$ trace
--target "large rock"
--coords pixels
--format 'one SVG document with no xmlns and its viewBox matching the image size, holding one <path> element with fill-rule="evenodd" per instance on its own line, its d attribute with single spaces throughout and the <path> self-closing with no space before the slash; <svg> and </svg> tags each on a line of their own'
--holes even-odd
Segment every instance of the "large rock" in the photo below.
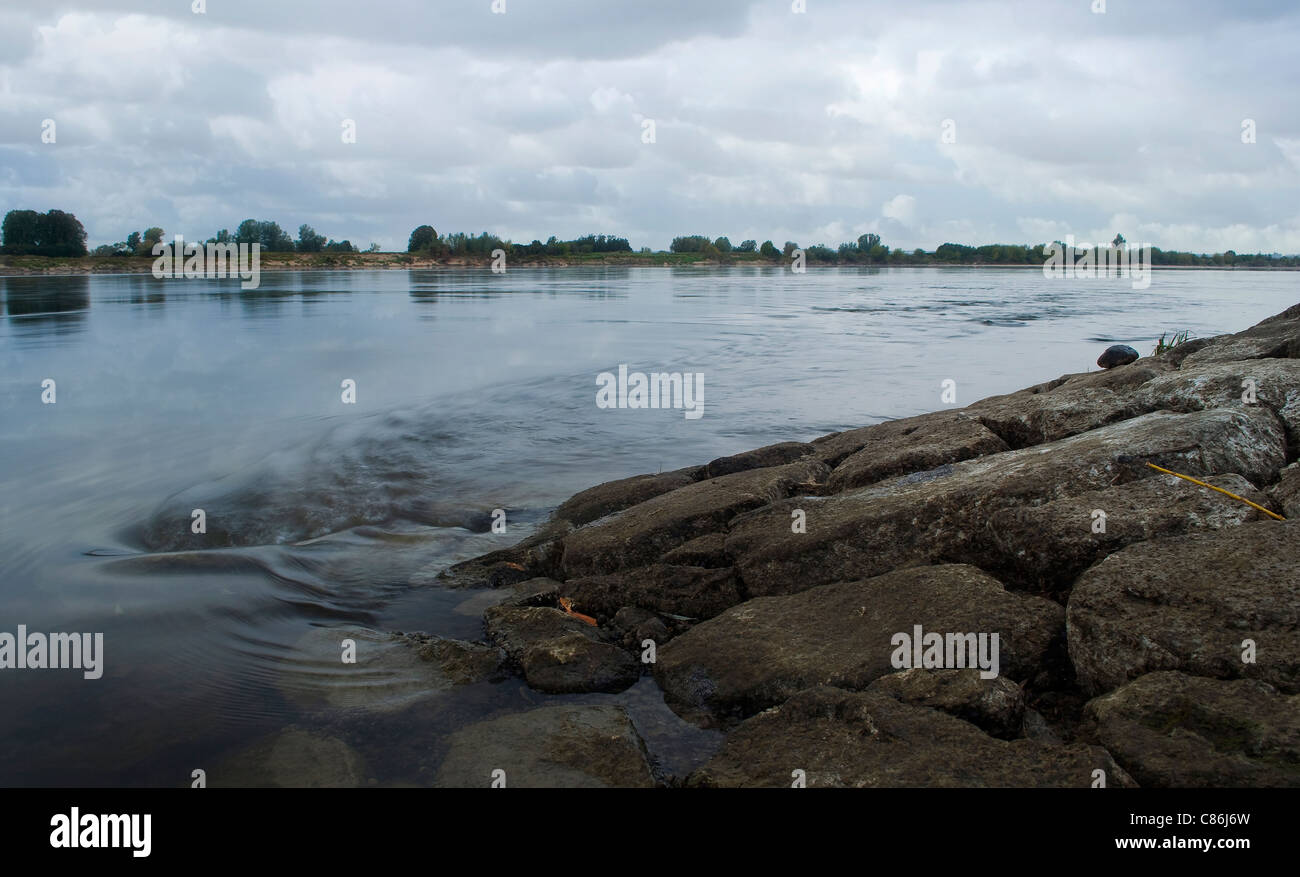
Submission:
<svg viewBox="0 0 1300 877">
<path fill-rule="evenodd" d="M 977 420 L 962 410 L 942 410 L 883 422 L 827 435 L 814 439 L 811 445 L 815 458 L 834 468 L 864 449 L 873 449 L 877 455 L 889 456 L 906 452 L 909 447 L 930 446 L 950 447 L 955 451 L 970 443 L 973 436 L 977 441 L 987 442 L 987 437 L 971 427 Z M 950 452 L 950 458 L 939 462 L 952 462 L 959 458 Z"/>
<path fill-rule="evenodd" d="M 664 612 L 696 619 L 710 618 L 743 600 L 740 584 L 732 568 L 719 569 L 667 564 L 655 564 L 606 575 L 582 577 L 566 581 L 560 592 L 572 598 L 575 606 L 605 622 L 624 606 L 633 606 L 657 612 Z"/>
<path fill-rule="evenodd" d="M 1186 357 L 1182 367 L 1195 366 L 1216 362 L 1229 362 L 1248 359 L 1271 358 L 1300 358 L 1300 305 L 1296 305 L 1284 312 L 1264 320 L 1255 326 L 1242 332 L 1214 338 L 1210 344 Z"/>
<path fill-rule="evenodd" d="M 746 720 L 728 738 L 722 750 L 689 778 L 689 785 L 717 787 L 791 787 L 795 771 L 802 771 L 807 787 L 1061 787 L 1090 788 L 1097 782 L 1097 771 L 1103 771 L 1109 787 L 1133 786 L 1133 781 L 1100 747 L 1083 745 L 1058 746 L 1025 739 L 1006 741 L 991 737 L 972 724 L 933 709 L 906 704 L 880 691 L 857 693 L 831 687 L 819 687 L 799 693 L 780 706 Z"/>
<path fill-rule="evenodd" d="M 366 770 L 362 757 L 341 739 L 292 726 L 262 739 L 219 764 L 208 773 L 208 785 L 215 788 L 356 788 L 366 784 Z"/>
<path fill-rule="evenodd" d="M 1244 503 L 1170 475 L 1160 475 L 1035 505 L 1003 508 L 989 516 L 989 531 L 994 548 L 980 564 L 1015 586 L 1063 598 L 1081 572 L 1098 560 L 1132 543 L 1204 529 L 1223 529 L 1264 518 L 1262 514 Z M 1237 474 L 1203 478 L 1209 483 L 1267 506 L 1268 497 Z"/>
<path fill-rule="evenodd" d="M 621 706 L 550 706 L 478 723 L 452 734 L 436 783 L 439 787 L 490 788 L 496 771 L 503 771 L 506 788 L 551 787 L 569 788 L 648 787 L 655 785 L 643 742 Z"/>
<path fill-rule="evenodd" d="M 1171 787 L 1300 787 L 1300 695 L 1285 696 L 1263 683 L 1251 680 L 1225 681 L 1192 676 L 1177 672 L 1153 672 L 1089 703 L 1085 711 L 1096 726 L 1097 739 L 1142 786 Z"/>
<path fill-rule="evenodd" d="M 1227 679 L 1243 677 L 1262 680 L 1289 694 L 1300 690 L 1300 522 L 1266 520 L 1226 530 L 1160 539 L 1134 545 L 1110 556 L 1085 572 L 1072 590 L 1067 612 L 1069 652 L 1083 690 L 1091 695 L 1109 691 L 1140 675 L 1160 670 L 1181 670 L 1197 675 Z M 1246 639 L 1255 642 L 1255 661 L 1243 662 Z"/>
<path fill-rule="evenodd" d="M 277 686 L 288 699 L 305 709 L 339 708 L 386 712 L 397 711 L 458 685 L 491 679 L 504 659 L 495 647 L 428 636 L 408 636 L 355 627 L 338 628 L 312 628 L 299 639 L 291 653 L 282 661 Z M 356 663 L 344 663 L 345 644 L 350 639 Z"/>
<path fill-rule="evenodd" d="M 1249 405 L 1263 406 L 1274 412 L 1282 421 L 1287 432 L 1290 454 L 1293 458 L 1300 449 L 1300 359 L 1261 359 L 1255 360 L 1187 366 L 1177 373 L 1153 380 L 1141 387 L 1135 395 L 1138 406 L 1184 411 L 1218 407 L 1240 408 Z M 1254 401 L 1248 401 L 1247 390 L 1253 390 Z"/>
<path fill-rule="evenodd" d="M 971 566 L 950 565 L 906 569 L 865 581 L 830 584 L 789 596 L 753 599 L 687 631 L 659 649 L 654 672 L 671 706 L 690 716 L 702 710 L 727 718 L 748 715 L 780 703 L 802 689 L 822 684 L 857 690 L 894 671 L 892 637 L 899 632 L 911 637 L 917 624 L 927 633 L 998 633 L 999 673 L 1020 681 L 1034 676 L 1048 665 L 1054 639 L 1059 649 L 1065 611 L 1048 600 L 1006 592 L 1000 583 Z"/>
<path fill-rule="evenodd" d="M 1270 494 L 1274 504 L 1286 518 L 1300 518 L 1300 463 L 1294 463 L 1282 471 L 1278 483 L 1271 488 Z"/>
<path fill-rule="evenodd" d="M 933 708 L 975 724 L 993 736 L 1010 739 L 1020 736 L 1025 712 L 1025 700 L 1022 687 L 1003 677 L 984 679 L 977 669 L 934 670 L 915 668 L 882 676 L 870 685 L 866 691 L 884 693 L 904 703 Z"/>
<path fill-rule="evenodd" d="M 766 468 L 788 464 L 808 455 L 814 450 L 812 445 L 799 442 L 784 442 L 716 459 L 706 465 L 705 470 L 707 477 L 711 478 L 759 468 Z"/>
<path fill-rule="evenodd" d="M 450 588 L 494 588 L 507 587 L 535 577 L 552 575 L 557 573 L 564 535 L 573 529 L 573 524 L 565 520 L 555 518 L 543 524 L 527 537 L 513 546 L 496 550 L 433 572 L 422 571 L 412 578 L 412 585 L 422 585 L 433 583 Z"/>
<path fill-rule="evenodd" d="M 601 484 L 578 493 L 559 506 L 554 515 L 558 519 L 566 520 L 576 526 L 580 526 L 696 482 L 705 475 L 704 468 L 696 466 L 664 473 L 640 475 Z"/>
<path fill-rule="evenodd" d="M 505 651 L 512 663 L 518 666 L 530 687 L 547 693 L 618 692 L 630 687 L 640 676 L 640 665 L 632 655 L 610 641 L 605 633 L 583 621 L 555 608 L 503 604 L 489 609 L 484 615 L 488 638 Z"/>
<path fill-rule="evenodd" d="M 1281 423 L 1265 408 L 1256 406 L 1240 410 L 1216 409 L 1182 414 L 1156 412 L 1051 443 L 949 465 L 828 497 L 803 496 L 778 502 L 733 520 L 726 545 L 750 596 L 791 593 L 824 583 L 865 578 L 917 563 L 972 561 L 983 566 L 999 548 L 989 523 L 993 514 L 1004 508 L 1029 506 L 1158 474 L 1142 463 L 1148 461 L 1191 475 L 1238 473 L 1253 483 L 1271 483 L 1285 462 L 1285 437 Z M 791 514 L 800 508 L 806 513 L 806 533 L 792 532 Z M 1013 566 L 1017 548 L 1013 548 L 1003 560 Z"/>
<path fill-rule="evenodd" d="M 920 422 L 894 421 L 880 424 L 871 430 L 862 447 L 839 464 L 830 475 L 826 490 L 833 493 L 874 483 L 894 476 L 932 469 L 941 465 L 1008 450 L 1006 443 L 975 419 L 958 413 L 943 418 L 912 418 L 908 420 Z"/>
<path fill-rule="evenodd" d="M 721 531 L 736 514 L 763 506 L 799 491 L 813 489 L 828 476 L 827 467 L 814 460 L 805 460 L 782 466 L 741 472 L 692 484 L 636 505 L 571 532 L 564 541 L 563 569 L 566 578 L 603 574 L 656 562 L 663 553 L 705 534 Z"/>
<path fill-rule="evenodd" d="M 1155 410 L 1134 405 L 1132 391 L 1148 381 L 1169 371 L 1173 367 L 1162 361 L 1147 360 L 1118 369 L 1066 376 L 1013 393 L 984 399 L 967 407 L 963 413 L 975 418 L 1000 437 L 1012 448 L 1019 449 L 1058 440 Z"/>
</svg>

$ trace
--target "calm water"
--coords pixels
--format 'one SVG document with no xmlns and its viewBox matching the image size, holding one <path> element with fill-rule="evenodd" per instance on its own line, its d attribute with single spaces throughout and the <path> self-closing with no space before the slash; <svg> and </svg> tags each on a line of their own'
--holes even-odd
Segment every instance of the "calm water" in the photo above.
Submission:
<svg viewBox="0 0 1300 877">
<path fill-rule="evenodd" d="M 431 693 L 397 683 L 370 697 L 317 646 L 320 628 L 399 629 L 472 639 L 480 636 L 484 594 L 444 591 L 431 578 L 449 563 L 517 540 L 571 493 L 604 480 L 689 465 L 775 441 L 794 440 L 941 407 L 941 381 L 955 379 L 959 405 L 1094 366 L 1109 342 L 1130 343 L 1146 355 L 1162 330 L 1190 329 L 1196 336 L 1239 330 L 1300 301 L 1300 276 L 1290 273 L 1161 271 L 1143 292 L 1123 280 L 1048 280 L 1031 270 L 813 270 L 805 275 L 742 267 L 728 271 L 676 269 L 269 273 L 258 291 L 240 292 L 237 281 L 157 281 L 147 275 L 0 279 L 0 631 L 104 631 L 105 674 L 92 682 L 74 670 L 0 672 L 0 785 L 189 785 L 190 771 L 241 763 L 240 751 L 289 725 L 319 730 L 354 745 L 378 784 L 432 783 L 447 734 L 476 720 L 555 701 L 508 680 Z M 636 369 L 704 373 L 704 416 L 695 421 L 673 410 L 602 410 L 595 407 L 596 375 L 624 363 Z M 687 771 L 718 742 L 671 717 L 651 679 L 626 693 L 572 699 L 626 704 L 665 771 Z M 216 549 L 190 550 L 190 511 L 203 508 Z M 492 508 L 508 509 L 507 537 L 486 532 Z M 40 401 L 46 378 L 56 380 L 56 404 Z M 340 400 L 345 379 L 356 381 L 356 404 Z"/>
</svg>

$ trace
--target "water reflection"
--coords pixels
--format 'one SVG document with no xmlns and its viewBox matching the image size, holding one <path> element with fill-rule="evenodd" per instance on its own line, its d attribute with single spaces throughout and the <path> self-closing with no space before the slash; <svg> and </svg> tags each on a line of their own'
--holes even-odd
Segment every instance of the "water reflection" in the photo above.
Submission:
<svg viewBox="0 0 1300 877">
<path fill-rule="evenodd" d="M 37 277 L 0 277 L 0 287 L 4 301 L 4 310 L 14 335 L 20 338 L 36 338 L 51 335 L 75 334 L 85 330 L 85 318 L 90 306 L 90 278 L 86 276 L 70 276 L 57 278 Z"/>
</svg>

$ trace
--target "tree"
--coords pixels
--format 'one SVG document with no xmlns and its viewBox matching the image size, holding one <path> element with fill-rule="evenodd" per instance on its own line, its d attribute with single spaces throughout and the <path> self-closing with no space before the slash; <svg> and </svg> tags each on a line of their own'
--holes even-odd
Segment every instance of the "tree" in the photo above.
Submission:
<svg viewBox="0 0 1300 877">
<path fill-rule="evenodd" d="M 721 253 L 729 253 L 734 249 L 729 239 L 725 236 L 721 236 L 714 241 L 713 244 L 714 248 Z"/>
<path fill-rule="evenodd" d="M 737 248 L 737 252 L 748 253 L 756 252 L 757 248 L 757 242 L 751 239 L 743 241 Z"/>
<path fill-rule="evenodd" d="M 78 257 L 87 255 L 85 229 L 73 214 L 53 209 L 44 214 L 29 210 L 13 210 L 6 214 L 0 229 L 3 242 L 0 247 L 5 253 L 17 255 L 66 256 Z"/>
<path fill-rule="evenodd" d="M 1126 240 L 1122 234 L 1117 234 L 1112 242 L 1112 246 L 1117 249 L 1122 248 L 1126 244 Z"/>
<path fill-rule="evenodd" d="M 431 225 L 421 225 L 412 231 L 408 244 L 408 252 L 412 253 L 430 250 L 438 238 L 436 230 Z"/>
<path fill-rule="evenodd" d="M 134 231 L 129 234 L 125 243 L 131 252 L 134 253 L 138 252 L 141 244 L 141 233 Z"/>
<path fill-rule="evenodd" d="M 253 219 L 246 219 L 239 224 L 236 231 L 235 238 L 235 242 L 241 244 L 251 244 L 260 242 L 260 223 Z"/>
<path fill-rule="evenodd" d="M 11 210 L 6 215 L 0 228 L 0 232 L 3 236 L 3 251 L 8 254 L 32 254 L 38 242 L 38 227 L 41 215 L 33 210 Z"/>
<path fill-rule="evenodd" d="M 136 250 L 137 255 L 152 255 L 153 248 L 162 241 L 165 236 L 165 231 L 160 227 L 150 227 L 144 231 L 142 240 Z"/>
<path fill-rule="evenodd" d="M 325 236 L 318 234 L 310 225 L 304 224 L 299 227 L 299 234 L 296 247 L 299 252 L 320 252 L 325 244 L 326 240 Z"/>
<path fill-rule="evenodd" d="M 761 246 L 759 251 L 761 256 L 765 258 L 772 259 L 778 258 L 780 255 L 780 251 L 776 249 L 771 240 L 766 240 Z"/>
<path fill-rule="evenodd" d="M 876 246 L 880 245 L 881 239 L 879 235 L 872 233 L 868 233 L 860 236 L 857 241 L 858 247 L 863 255 L 868 255 Z"/>
<path fill-rule="evenodd" d="M 259 239 L 262 249 L 273 252 L 291 252 L 294 248 L 293 239 L 275 221 L 264 221 L 259 223 L 260 229 Z"/>
<path fill-rule="evenodd" d="M 681 253 L 700 252 L 703 248 L 705 244 L 710 244 L 709 240 L 706 236 L 700 235 L 691 235 L 687 236 L 681 236 L 674 238 L 670 246 L 671 253 Z"/>
</svg>

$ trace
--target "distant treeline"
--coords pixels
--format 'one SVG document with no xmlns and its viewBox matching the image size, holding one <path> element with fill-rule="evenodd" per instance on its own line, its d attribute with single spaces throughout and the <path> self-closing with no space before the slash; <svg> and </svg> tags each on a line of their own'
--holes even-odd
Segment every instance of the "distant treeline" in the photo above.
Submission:
<svg viewBox="0 0 1300 877">
<path fill-rule="evenodd" d="M 712 239 L 705 235 L 687 235 L 674 238 L 668 251 L 675 254 L 698 254 L 701 258 L 719 261 L 788 260 L 801 248 L 807 261 L 828 264 L 878 264 L 883 265 L 970 264 L 1042 265 L 1051 258 L 1050 244 L 993 244 L 978 247 L 946 242 L 931 252 L 919 248 L 909 251 L 884 245 L 877 234 L 864 234 L 853 242 L 842 243 L 834 248 L 820 243 L 803 248 L 797 242 L 787 241 L 779 249 L 770 239 L 760 244 L 750 238 L 735 246 L 726 235 Z M 569 257 L 595 253 L 634 252 L 626 238 L 591 234 L 571 241 L 561 241 L 553 236 L 545 243 L 516 244 L 485 232 L 476 236 L 459 233 L 440 237 L 432 227 L 424 224 L 412 232 L 407 251 L 436 257 L 488 257 L 498 248 L 512 258 L 546 256 Z M 1239 254 L 1232 250 L 1211 255 L 1151 248 L 1152 265 L 1187 266 L 1300 267 L 1300 256 L 1283 256 L 1276 254 Z M 1063 251 L 1077 257 L 1084 249 L 1057 241 Z M 1117 235 L 1111 247 L 1129 246 L 1122 235 Z M 641 248 L 641 254 L 654 255 L 649 248 Z M 1095 252 L 1106 247 L 1101 245 L 1091 248 Z"/>
<path fill-rule="evenodd" d="M 0 252 L 10 255 L 30 255 L 64 257 L 107 257 L 150 256 L 156 244 L 166 239 L 165 229 L 156 226 L 130 233 L 124 241 L 99 246 L 88 253 L 86 246 L 86 231 L 75 215 L 57 210 L 42 214 L 32 210 L 11 210 L 6 214 L 0 229 Z M 299 227 L 297 240 L 293 238 L 274 221 L 248 219 L 240 223 L 233 234 L 227 229 L 222 229 L 202 243 L 258 243 L 263 250 L 273 252 L 303 252 L 357 253 L 362 251 L 348 240 L 336 241 L 319 234 L 308 224 Z M 378 244 L 372 244 L 369 251 L 379 251 Z"/>
<path fill-rule="evenodd" d="M 699 234 L 674 237 L 668 252 L 726 263 L 737 261 L 787 261 L 801 249 L 807 262 L 830 264 L 917 265 L 938 264 L 991 265 L 1040 265 L 1049 260 L 1051 245 L 997 244 L 973 246 L 945 242 L 934 250 L 890 248 L 875 234 L 867 234 L 833 248 L 822 243 L 803 247 L 790 240 L 778 248 L 770 239 L 760 244 L 750 238 L 735 246 L 727 236 L 713 238 Z M 147 256 L 167 235 L 160 226 L 130 233 L 124 241 L 99 246 L 87 253 L 85 229 L 73 214 L 53 209 L 44 214 L 31 210 L 11 210 L 5 215 L 0 232 L 0 250 L 3 254 L 72 257 L 91 255 L 96 257 Z M 545 243 L 536 239 L 527 244 L 514 243 L 487 232 L 439 234 L 431 225 L 421 225 L 411 232 L 406 252 L 433 258 L 489 259 L 499 249 L 510 259 L 565 258 L 634 253 L 627 238 L 592 233 L 566 242 L 552 235 Z M 362 251 L 348 240 L 335 241 L 317 233 L 309 224 L 300 225 L 296 240 L 274 221 L 246 219 L 232 232 L 223 228 L 203 243 L 257 243 L 267 252 L 330 253 L 356 253 Z M 1239 254 L 1231 250 L 1211 255 L 1151 248 L 1151 265 L 1162 266 L 1300 267 L 1300 255 Z M 1129 246 L 1122 235 L 1116 235 L 1111 247 Z M 638 252 L 647 256 L 656 255 L 647 247 Z M 379 252 L 379 246 L 372 243 L 367 252 Z"/>
</svg>

